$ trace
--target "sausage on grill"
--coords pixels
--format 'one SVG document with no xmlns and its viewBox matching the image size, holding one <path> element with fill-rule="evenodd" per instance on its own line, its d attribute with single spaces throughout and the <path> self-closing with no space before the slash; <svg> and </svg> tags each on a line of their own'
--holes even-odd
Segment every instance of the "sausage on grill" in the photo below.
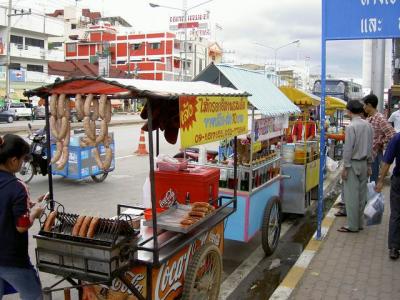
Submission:
<svg viewBox="0 0 400 300">
<path fill-rule="evenodd" d="M 91 216 L 86 216 L 83 221 L 81 226 L 79 230 L 79 234 L 77 234 L 81 237 L 86 237 L 88 232 L 89 226 L 91 222 L 92 218 Z"/>
<path fill-rule="evenodd" d="M 85 218 L 85 216 L 78 216 L 77 221 L 76 221 L 72 231 L 72 236 L 78 236 L 79 232 L 80 232 L 80 228 Z"/>
<path fill-rule="evenodd" d="M 95 234 L 96 230 L 100 220 L 101 219 L 97 217 L 93 217 L 90 223 L 89 228 L 87 232 L 87 237 L 89 238 L 93 238 Z"/>
<path fill-rule="evenodd" d="M 43 229 L 45 231 L 50 232 L 55 223 L 55 218 L 56 220 L 57 213 L 56 211 L 52 211 L 48 216 L 45 222 Z"/>
</svg>

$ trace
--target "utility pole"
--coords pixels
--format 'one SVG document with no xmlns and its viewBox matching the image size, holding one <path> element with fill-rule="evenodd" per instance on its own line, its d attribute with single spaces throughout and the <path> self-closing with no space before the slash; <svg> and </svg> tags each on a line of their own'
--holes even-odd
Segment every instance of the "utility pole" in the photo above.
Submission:
<svg viewBox="0 0 400 300">
<path fill-rule="evenodd" d="M 23 11 L 25 10 L 21 10 L 18 13 L 16 9 L 14 14 L 12 14 L 12 0 L 9 0 L 8 4 L 7 19 L 6 41 L 7 52 L 6 55 L 6 86 L 5 101 L 7 102 L 11 102 L 10 99 L 10 76 L 11 54 L 11 45 L 10 47 L 11 41 L 11 17 L 13 16 L 17 16 L 30 15 L 31 13 L 31 9 L 30 9 L 26 12 Z"/>
<path fill-rule="evenodd" d="M 5 102 L 11 102 L 10 99 L 10 69 L 11 57 L 10 52 L 11 46 L 10 48 L 11 34 L 11 16 L 12 4 L 12 0 L 9 0 L 8 6 L 7 17 L 8 17 L 6 35 L 7 54 L 6 61 L 6 85 Z"/>
<path fill-rule="evenodd" d="M 385 40 L 380 39 L 372 41 L 372 62 L 371 60 L 372 65 L 371 84 L 371 89 L 373 93 L 377 96 L 379 100 L 378 105 L 378 111 L 382 113 L 384 109 L 384 91 L 385 57 Z"/>
</svg>

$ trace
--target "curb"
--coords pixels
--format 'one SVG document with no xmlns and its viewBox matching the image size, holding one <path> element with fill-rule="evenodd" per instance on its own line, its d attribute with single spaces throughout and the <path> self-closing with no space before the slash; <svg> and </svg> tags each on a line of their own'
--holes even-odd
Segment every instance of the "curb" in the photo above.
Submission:
<svg viewBox="0 0 400 300">
<path fill-rule="evenodd" d="M 323 242 L 334 222 L 336 209 L 334 203 L 323 220 L 321 228 L 322 239 L 317 241 L 316 236 L 316 230 L 313 236 L 300 256 L 287 274 L 283 280 L 274 292 L 269 299 L 276 300 L 284 300 L 289 299 L 292 293 L 301 280 L 306 270 L 310 264 L 313 258 L 322 246 Z M 341 195 L 339 195 L 335 202 L 336 203 L 341 200 Z"/>
<path fill-rule="evenodd" d="M 147 121 L 145 120 L 116 120 L 111 122 L 109 125 L 110 127 L 117 126 L 131 125 L 138 124 L 143 124 Z M 14 133 L 27 132 L 27 126 L 18 126 L 14 127 L 9 127 L 1 128 L 0 126 L 0 131 L 2 134 L 9 133 Z M 41 125 L 36 124 L 32 124 L 32 130 L 36 130 L 40 129 L 44 127 L 44 124 L 39 124 Z M 72 123 L 71 125 L 71 129 L 83 127 L 82 123 Z"/>
</svg>

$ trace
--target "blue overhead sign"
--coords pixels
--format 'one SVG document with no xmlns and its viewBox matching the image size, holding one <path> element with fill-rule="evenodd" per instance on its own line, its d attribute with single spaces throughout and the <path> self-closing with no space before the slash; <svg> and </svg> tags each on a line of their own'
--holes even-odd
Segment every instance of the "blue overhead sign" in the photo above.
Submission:
<svg viewBox="0 0 400 300">
<path fill-rule="evenodd" d="M 331 40 L 360 39 L 391 38 L 400 37 L 400 0 L 325 0 L 325 11 L 323 11 L 323 22 L 325 22 L 325 40 Z"/>
</svg>

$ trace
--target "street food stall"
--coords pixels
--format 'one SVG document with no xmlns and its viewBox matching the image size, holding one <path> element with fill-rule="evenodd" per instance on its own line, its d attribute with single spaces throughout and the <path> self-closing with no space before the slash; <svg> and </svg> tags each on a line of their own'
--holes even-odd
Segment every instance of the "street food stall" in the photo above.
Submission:
<svg viewBox="0 0 400 300">
<path fill-rule="evenodd" d="M 257 233 L 261 231 L 261 241 L 264 252 L 269 256 L 276 249 L 280 235 L 281 215 L 281 206 L 287 201 L 282 193 L 281 186 L 284 178 L 281 174 L 280 168 L 281 162 L 280 148 L 282 137 L 288 125 L 288 118 L 291 113 L 300 113 L 299 109 L 262 73 L 222 64 L 211 64 L 194 79 L 211 82 L 217 82 L 224 86 L 233 87 L 250 93 L 249 100 L 250 111 L 249 130 L 246 134 L 238 137 L 238 142 L 236 146 L 238 150 L 238 198 L 237 211 L 227 219 L 225 231 L 225 238 L 242 242 L 249 242 Z M 220 178 L 220 196 L 232 196 L 235 182 L 233 178 L 231 153 L 235 143 L 231 140 L 226 140 L 218 146 L 218 160 L 212 160 L 202 159 L 209 165 L 216 166 L 221 169 Z"/>
<path fill-rule="evenodd" d="M 58 203 L 53 192 L 50 154 L 48 159 L 50 200 L 40 221 L 40 231 L 34 236 L 37 242 L 36 259 L 38 270 L 61 276 L 59 281 L 44 290 L 48 300 L 53 291 L 62 290 L 68 300 L 71 288 L 78 288 L 80 299 L 191 299 L 218 299 L 222 270 L 222 255 L 224 243 L 224 222 L 237 208 L 237 185 L 233 184 L 233 193 L 229 196 L 218 196 L 219 169 L 206 166 L 191 165 L 185 160 L 158 162 L 155 167 L 154 147 L 158 148 L 159 139 L 156 133 L 156 146 L 153 141 L 153 131 L 163 131 L 167 141 L 175 144 L 180 130 L 182 146 L 198 145 L 204 143 L 233 138 L 236 146 L 236 136 L 247 133 L 247 93 L 202 82 L 177 82 L 81 77 L 62 81 L 27 92 L 27 95 L 37 95 L 45 98 L 48 117 L 50 98 L 60 95 L 73 98 L 78 94 L 108 101 L 115 98 L 142 98 L 147 100 L 140 116 L 148 121 L 143 128 L 149 135 L 149 167 L 151 208 L 120 205 L 116 208 L 117 214 L 113 219 L 69 213 L 68 203 Z M 237 151 L 234 145 L 233 166 L 233 180 L 237 183 Z M 167 182 L 175 185 L 180 179 L 181 183 L 177 188 L 161 186 Z M 200 184 L 186 184 L 192 178 L 199 178 Z M 71 287 L 58 287 L 62 281 L 70 282 Z M 47 116 L 47 136 L 50 136 L 50 122 Z M 158 196 L 161 189 L 168 190 L 164 197 Z M 224 126 L 217 125 L 216 119 L 224 120 Z"/>
<path fill-rule="evenodd" d="M 289 143 L 283 146 L 283 154 L 287 158 L 281 166 L 281 173 L 290 177 L 290 179 L 283 181 L 283 196 L 285 200 L 282 204 L 282 211 L 287 213 L 304 214 L 310 206 L 312 200 L 317 200 L 319 172 L 320 161 L 319 156 L 319 144 L 317 140 L 317 131 L 315 127 L 313 136 L 306 133 L 312 131 L 308 129 L 312 126 L 316 127 L 315 120 L 310 120 L 310 112 L 315 112 L 320 102 L 319 97 L 298 89 L 291 87 L 283 86 L 279 89 L 302 110 L 302 118 L 291 123 L 293 132 L 298 124 L 301 124 L 303 134 L 299 134 L 299 138 L 293 138 L 294 143 Z"/>
<path fill-rule="evenodd" d="M 325 136 L 327 140 L 328 154 L 329 157 L 335 160 L 341 160 L 343 153 L 343 144 L 345 139 L 344 124 L 344 112 L 346 109 L 346 103 L 344 100 L 331 96 L 327 96 L 325 100 L 326 102 L 326 115 L 330 118 L 329 124 L 327 124 L 325 132 L 326 132 Z"/>
</svg>

